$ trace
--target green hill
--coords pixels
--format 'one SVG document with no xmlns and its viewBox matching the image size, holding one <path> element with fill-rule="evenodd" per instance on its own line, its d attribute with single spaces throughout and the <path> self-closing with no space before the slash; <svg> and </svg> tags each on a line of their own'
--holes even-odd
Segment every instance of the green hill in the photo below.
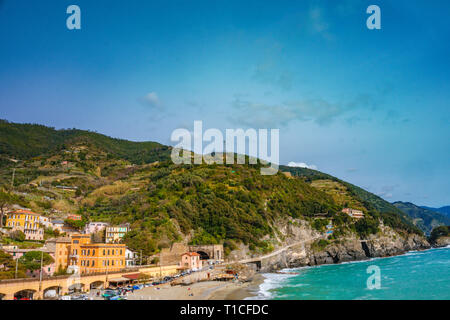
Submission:
<svg viewBox="0 0 450 320">
<path fill-rule="evenodd" d="M 428 235 L 429 235 L 434 228 L 443 225 L 450 225 L 450 218 L 443 215 L 437 212 L 420 207 L 408 202 L 394 202 L 393 205 L 400 209 L 413 219 L 416 226 L 417 226 Z"/>
<path fill-rule="evenodd" d="M 421 208 L 427 209 L 432 211 L 437 212 L 445 216 L 450 217 L 450 206 L 445 206 L 438 208 L 434 208 L 425 206 L 421 206 Z"/>
<path fill-rule="evenodd" d="M 291 167 L 285 166 L 280 166 L 280 170 L 291 173 L 291 175 L 298 177 L 309 183 L 314 183 L 314 181 L 329 180 L 337 183 L 345 188 L 345 193 L 347 197 L 353 199 L 355 203 L 362 204 L 365 209 L 379 212 L 387 223 L 392 226 L 396 226 L 400 225 L 405 226 L 408 230 L 417 232 L 417 228 L 410 217 L 405 213 L 389 202 L 380 197 L 350 183 L 344 181 L 325 173 L 306 168 Z M 342 203 L 346 205 L 351 205 L 351 203 Z"/>
<path fill-rule="evenodd" d="M 152 254 L 176 241 L 187 238 L 192 243 L 223 243 L 228 251 L 241 242 L 248 245 L 254 252 L 268 252 L 285 237 L 275 226 L 281 222 L 292 223 L 292 217 L 308 221 L 315 228 L 324 232 L 328 219 L 332 218 L 335 230 L 331 241 L 349 233 L 357 233 L 362 237 L 378 232 L 379 219 L 401 233 L 421 233 L 401 211 L 373 194 L 329 175 L 317 171 L 298 168 L 281 167 L 281 171 L 290 171 L 294 177 L 289 177 L 281 172 L 273 176 L 261 176 L 260 165 L 175 165 L 169 160 L 170 148 L 153 142 L 133 142 L 111 138 L 97 133 L 78 130 L 57 130 L 39 125 L 17 124 L 1 121 L 0 126 L 0 186 L 7 189 L 14 175 L 13 191 L 19 198 L 20 204 L 40 213 L 70 212 L 82 214 L 85 220 L 110 222 L 114 224 L 130 222 L 133 230 L 126 236 L 125 242 L 133 249 L 143 250 L 144 254 Z M 346 205 L 364 210 L 366 218 L 358 221 L 340 212 Z M 314 216 L 325 213 L 325 219 L 318 219 Z"/>
<path fill-rule="evenodd" d="M 110 156 L 127 160 L 135 164 L 140 164 L 163 160 L 168 160 L 170 155 L 170 148 L 155 142 L 133 142 L 125 140 L 111 138 L 104 135 L 93 132 L 74 129 L 60 130 L 36 124 L 23 124 L 11 123 L 5 120 L 0 120 L 0 157 L 16 158 L 22 160 L 26 160 L 36 156 L 49 155 L 57 151 L 65 149 L 67 145 L 82 143 L 94 146 L 110 154 Z"/>
</svg>

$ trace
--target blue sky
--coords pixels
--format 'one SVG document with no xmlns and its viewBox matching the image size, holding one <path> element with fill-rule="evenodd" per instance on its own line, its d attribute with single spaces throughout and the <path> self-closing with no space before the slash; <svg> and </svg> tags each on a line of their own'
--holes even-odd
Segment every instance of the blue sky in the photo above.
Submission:
<svg viewBox="0 0 450 320">
<path fill-rule="evenodd" d="M 203 128 L 280 128 L 280 163 L 302 162 L 360 186 L 390 201 L 401 200 L 432 206 L 450 205 L 450 125 L 450 1 L 370 1 L 360 0 L 324 1 L 138 1 L 84 0 L 32 1 L 0 0 L 0 117 L 11 121 L 40 123 L 60 128 L 77 128 L 94 130 L 108 135 L 137 141 L 152 140 L 168 144 L 172 130 L 182 127 L 192 128 L 194 120 L 203 120 Z M 66 29 L 66 8 L 72 4 L 80 5 L 82 15 L 82 29 L 73 31 Z M 366 8 L 371 4 L 379 4 L 382 16 L 382 30 L 368 30 Z"/>
</svg>

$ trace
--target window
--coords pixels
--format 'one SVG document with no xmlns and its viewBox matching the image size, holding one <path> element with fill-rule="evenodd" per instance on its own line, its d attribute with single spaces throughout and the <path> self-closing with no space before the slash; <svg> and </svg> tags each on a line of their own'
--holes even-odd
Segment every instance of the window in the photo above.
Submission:
<svg viewBox="0 0 450 320">
<path fill-rule="evenodd" d="M 105 249 L 103 249 L 103 255 L 105 255 Z"/>
<path fill-rule="evenodd" d="M 96 266 L 95 265 L 95 260 L 92 260 L 91 263 L 92 267 Z"/>
</svg>

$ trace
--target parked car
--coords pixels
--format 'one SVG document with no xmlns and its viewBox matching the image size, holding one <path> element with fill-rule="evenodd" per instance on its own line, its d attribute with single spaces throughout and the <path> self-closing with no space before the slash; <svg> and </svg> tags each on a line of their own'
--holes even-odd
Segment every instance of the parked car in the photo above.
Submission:
<svg viewBox="0 0 450 320">
<path fill-rule="evenodd" d="M 126 297 L 119 295 L 111 297 L 107 300 L 126 300 Z"/>
<path fill-rule="evenodd" d="M 89 297 L 88 296 L 84 294 L 79 294 L 81 295 L 73 295 L 71 296 L 71 300 L 89 300 Z"/>
<path fill-rule="evenodd" d="M 116 296 L 119 294 L 114 290 L 105 290 L 103 294 L 102 293 L 102 297 L 106 299 L 107 300 L 108 300 L 112 297 Z"/>
</svg>

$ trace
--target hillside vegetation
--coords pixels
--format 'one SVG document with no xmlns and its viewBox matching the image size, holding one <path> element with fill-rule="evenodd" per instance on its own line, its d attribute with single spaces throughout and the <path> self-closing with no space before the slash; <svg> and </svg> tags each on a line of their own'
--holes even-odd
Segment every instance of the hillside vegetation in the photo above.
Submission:
<svg viewBox="0 0 450 320">
<path fill-rule="evenodd" d="M 83 221 L 103 221 L 115 224 L 131 222 L 131 230 L 124 240 L 128 246 L 147 255 L 154 253 L 176 241 L 185 240 L 193 244 L 224 243 L 227 252 L 235 248 L 238 243 L 245 243 L 253 252 L 269 252 L 284 237 L 275 226 L 280 220 L 289 223 L 294 219 L 307 220 L 316 230 L 325 231 L 325 226 L 332 220 L 336 230 L 330 240 L 336 239 L 349 233 L 358 234 L 362 237 L 378 232 L 380 221 L 402 233 L 421 233 L 402 212 L 384 200 L 357 187 L 321 172 L 299 168 L 280 167 L 282 171 L 290 171 L 295 178 L 287 177 L 281 172 L 273 176 L 261 176 L 258 165 L 175 165 L 169 160 L 170 148 L 153 142 L 133 142 L 115 139 L 100 134 L 78 130 L 57 130 L 38 125 L 15 124 L 2 121 L 0 125 L 0 186 L 17 197 L 16 203 L 46 215 L 56 215 L 68 212 L 83 214 Z M 347 205 L 364 211 L 366 218 L 358 221 L 340 212 Z M 14 171 L 14 181 L 11 188 L 11 180 Z M 322 219 L 315 218 L 320 212 Z"/>
<path fill-rule="evenodd" d="M 413 219 L 415 225 L 417 226 L 428 235 L 430 234 L 433 228 L 444 225 L 450 225 L 450 218 L 441 214 L 437 212 L 420 207 L 408 202 L 395 202 L 392 204 L 405 213 Z"/>
</svg>

